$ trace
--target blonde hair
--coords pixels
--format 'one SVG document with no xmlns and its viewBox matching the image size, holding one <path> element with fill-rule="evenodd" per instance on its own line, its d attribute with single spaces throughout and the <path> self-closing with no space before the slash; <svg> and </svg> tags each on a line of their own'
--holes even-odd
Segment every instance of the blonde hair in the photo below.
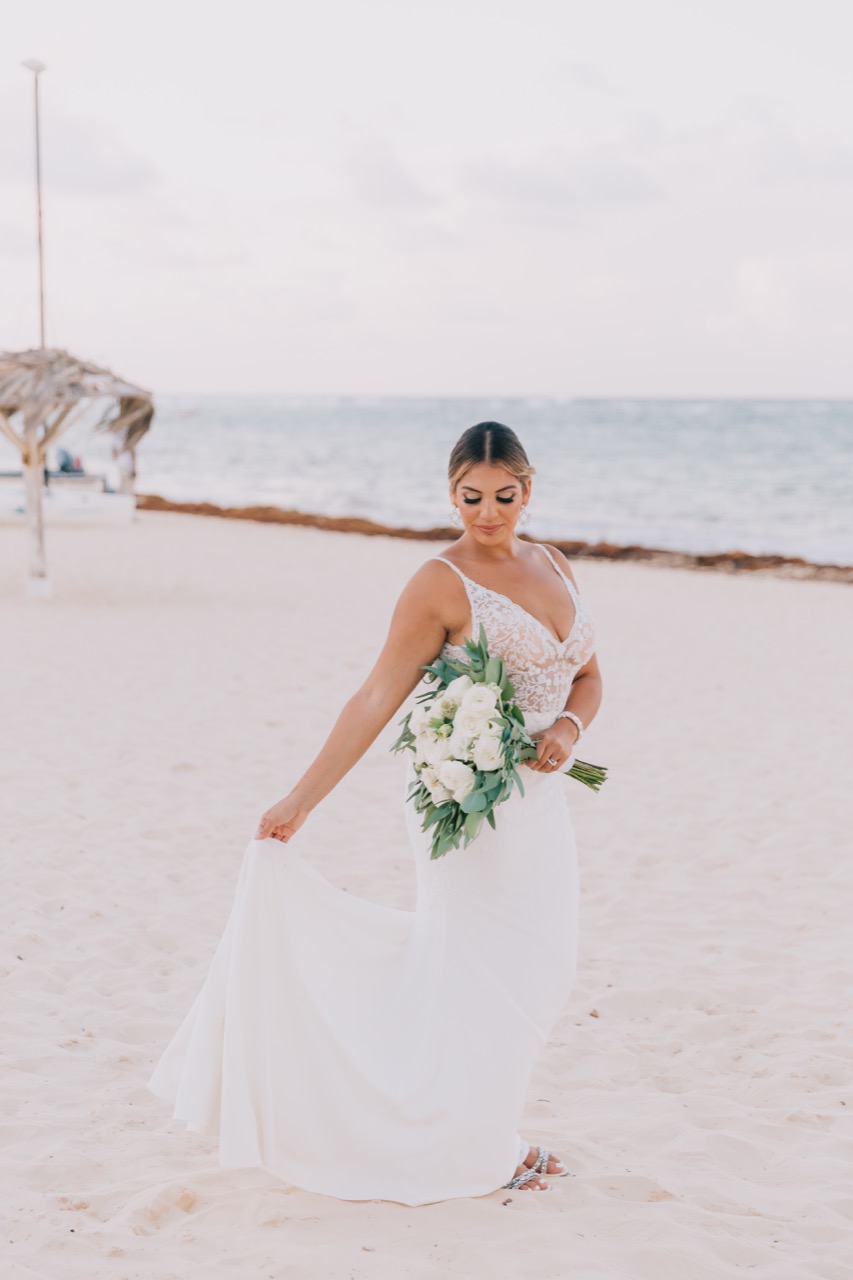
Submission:
<svg viewBox="0 0 853 1280">
<path fill-rule="evenodd" d="M 452 490 L 472 466 L 482 462 L 502 467 L 520 481 L 526 482 L 535 472 L 517 435 L 511 428 L 496 422 L 481 422 L 467 429 L 453 447 L 448 464 L 448 478 Z"/>
</svg>

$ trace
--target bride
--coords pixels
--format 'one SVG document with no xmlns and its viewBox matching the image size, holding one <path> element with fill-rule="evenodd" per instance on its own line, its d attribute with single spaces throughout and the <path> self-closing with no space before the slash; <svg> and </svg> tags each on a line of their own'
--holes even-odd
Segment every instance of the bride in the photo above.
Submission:
<svg viewBox="0 0 853 1280">
<path fill-rule="evenodd" d="M 598 710 L 602 694 L 593 623 L 565 558 L 553 548 L 520 540 L 515 532 L 531 497 L 533 469 L 515 432 L 498 423 L 481 423 L 464 432 L 449 457 L 450 496 L 464 531 L 446 555 L 427 560 L 401 592 L 383 648 L 367 680 L 344 707 L 323 747 L 288 795 L 265 812 L 243 858 L 233 907 L 203 987 L 150 1078 L 149 1086 L 191 1130 L 218 1137 L 222 1167 L 260 1166 L 295 1186 L 349 1200 L 382 1199 L 412 1205 L 489 1193 L 503 1186 L 550 1191 L 546 1177 L 568 1172 L 557 1157 L 516 1132 L 534 1064 L 564 1004 L 574 976 L 577 938 L 577 871 L 574 835 L 561 774 L 570 767 L 577 741 Z M 496 831 L 485 827 L 473 843 L 434 860 L 412 804 L 405 807 L 418 882 L 415 911 L 383 907 L 335 887 L 292 847 L 293 838 L 314 809 L 355 764 L 417 686 L 436 655 L 455 656 L 483 624 L 491 653 L 502 657 L 539 753 L 524 773 L 524 796 L 515 790 L 496 812 Z"/>
</svg>

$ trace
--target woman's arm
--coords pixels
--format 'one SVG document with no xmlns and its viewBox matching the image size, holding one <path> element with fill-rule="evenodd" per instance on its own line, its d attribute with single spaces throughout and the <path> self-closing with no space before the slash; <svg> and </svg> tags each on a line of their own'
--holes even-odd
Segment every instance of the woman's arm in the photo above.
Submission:
<svg viewBox="0 0 853 1280">
<path fill-rule="evenodd" d="M 347 701 L 321 750 L 289 794 L 263 814 L 254 838 L 271 837 L 287 841 L 305 821 L 311 811 L 337 784 L 356 763 L 421 680 L 424 666 L 434 661 L 449 631 L 445 614 L 453 627 L 454 597 L 448 589 L 450 576 L 429 562 L 419 569 L 403 590 L 394 609 L 386 641 L 373 668 L 361 688 Z"/>
<path fill-rule="evenodd" d="M 526 763 L 531 769 L 549 772 L 562 766 L 572 754 L 580 732 L 572 720 L 564 718 L 558 720 L 540 734 L 534 736 L 537 748 L 537 758 Z M 575 712 L 587 729 L 597 713 L 602 699 L 602 681 L 597 659 L 594 654 L 575 675 L 564 710 Z M 558 766 L 548 766 L 549 758 L 558 760 Z"/>
<path fill-rule="evenodd" d="M 588 661 L 575 675 L 565 709 L 574 712 L 587 728 L 598 712 L 602 699 L 602 680 L 597 658 L 594 653 Z M 559 722 L 568 726 L 574 741 L 579 733 L 572 721 L 564 720 Z"/>
</svg>

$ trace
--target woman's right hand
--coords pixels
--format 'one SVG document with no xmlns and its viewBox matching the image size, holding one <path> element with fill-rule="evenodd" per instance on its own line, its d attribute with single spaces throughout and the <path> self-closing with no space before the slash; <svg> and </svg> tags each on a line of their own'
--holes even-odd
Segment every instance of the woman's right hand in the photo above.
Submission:
<svg viewBox="0 0 853 1280">
<path fill-rule="evenodd" d="M 303 824 L 311 811 L 292 796 L 287 796 L 263 813 L 253 839 L 259 840 L 272 838 L 287 842 Z"/>
</svg>

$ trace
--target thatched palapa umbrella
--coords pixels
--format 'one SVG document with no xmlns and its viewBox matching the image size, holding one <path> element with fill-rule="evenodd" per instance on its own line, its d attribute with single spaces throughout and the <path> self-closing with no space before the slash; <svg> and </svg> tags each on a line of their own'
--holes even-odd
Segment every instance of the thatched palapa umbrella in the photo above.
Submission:
<svg viewBox="0 0 853 1280">
<path fill-rule="evenodd" d="M 13 353 L 0 353 L 0 429 L 15 445 L 21 453 L 25 477 L 28 527 L 30 532 L 30 593 L 48 594 L 42 515 L 42 486 L 47 447 L 89 410 L 93 412 L 93 429 L 106 430 L 116 436 L 122 447 L 133 448 L 150 427 L 154 411 L 151 394 L 115 376 L 110 371 L 78 359 L 61 349 L 49 348 Z"/>
</svg>

